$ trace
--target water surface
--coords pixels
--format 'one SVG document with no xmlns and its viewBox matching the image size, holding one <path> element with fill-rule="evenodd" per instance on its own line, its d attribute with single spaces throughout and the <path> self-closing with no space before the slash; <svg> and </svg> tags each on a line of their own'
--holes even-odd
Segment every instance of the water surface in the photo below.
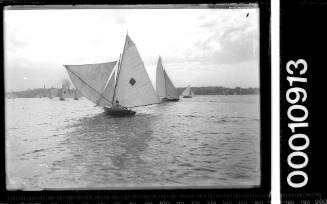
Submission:
<svg viewBox="0 0 327 204">
<path fill-rule="evenodd" d="M 252 187 L 260 184 L 260 135 L 259 96 L 251 96 L 198 96 L 188 99 L 181 98 L 180 102 L 174 102 L 136 108 L 137 113 L 134 117 L 116 118 L 105 115 L 102 109 L 97 107 L 86 99 L 61 101 L 57 99 L 39 98 L 19 98 L 6 100 L 6 161 L 7 189 L 81 188 L 119 188 L 130 187 L 134 188 L 169 187 L 212 187 L 219 188 Z"/>
</svg>

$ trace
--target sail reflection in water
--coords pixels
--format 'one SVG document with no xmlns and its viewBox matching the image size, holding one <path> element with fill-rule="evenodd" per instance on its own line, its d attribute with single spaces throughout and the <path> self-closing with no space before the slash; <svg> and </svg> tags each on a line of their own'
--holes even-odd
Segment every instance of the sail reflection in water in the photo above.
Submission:
<svg viewBox="0 0 327 204">
<path fill-rule="evenodd" d="M 171 187 L 192 187 L 206 186 L 218 188 L 252 187 L 260 184 L 260 137 L 259 96 L 204 96 L 198 95 L 197 97 L 186 99 L 176 103 L 165 103 L 136 108 L 137 113 L 135 117 L 115 118 L 109 116 L 87 99 L 59 101 L 59 99 L 37 98 L 26 99 L 20 98 L 6 101 L 6 156 L 7 162 L 6 171 L 8 179 L 7 189 L 61 188 L 121 188 L 130 187 L 134 188 Z"/>
<path fill-rule="evenodd" d="M 141 177 L 149 170 L 146 167 L 141 155 L 147 148 L 149 139 L 151 141 L 152 132 L 148 116 L 138 116 L 137 121 L 132 118 L 110 118 L 104 112 L 94 117 L 84 119 L 79 123 L 72 126 L 76 129 L 61 143 L 71 150 L 71 156 L 63 158 L 63 160 L 53 164 L 55 166 L 61 166 L 62 165 L 70 170 L 70 175 L 76 178 L 83 178 L 82 186 L 85 185 L 91 187 L 97 186 L 100 187 L 105 187 L 109 184 L 112 186 L 121 186 L 125 183 L 133 181 L 134 184 L 140 184 L 146 179 Z M 75 173 L 76 167 L 84 168 L 81 176 L 79 171 Z"/>
</svg>

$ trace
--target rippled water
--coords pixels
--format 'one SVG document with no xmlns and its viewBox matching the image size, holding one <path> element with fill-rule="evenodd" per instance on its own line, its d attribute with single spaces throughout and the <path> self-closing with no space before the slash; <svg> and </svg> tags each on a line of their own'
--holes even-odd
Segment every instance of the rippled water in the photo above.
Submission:
<svg viewBox="0 0 327 204">
<path fill-rule="evenodd" d="M 7 189 L 86 188 L 157 187 L 189 187 L 206 186 L 222 188 L 245 187 L 252 187 L 260 184 L 260 135 L 259 96 L 197 96 L 190 99 L 181 99 L 181 101 L 136 108 L 137 114 L 133 117 L 113 118 L 104 114 L 102 108 L 96 107 L 86 99 L 61 101 L 57 99 L 39 98 L 24 99 L 20 98 L 6 100 L 6 161 Z"/>
</svg>

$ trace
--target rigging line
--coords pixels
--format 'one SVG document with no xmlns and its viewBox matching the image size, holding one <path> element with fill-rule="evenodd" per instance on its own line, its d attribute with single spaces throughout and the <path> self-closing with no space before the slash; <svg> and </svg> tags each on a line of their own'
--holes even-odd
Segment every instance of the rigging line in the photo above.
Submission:
<svg viewBox="0 0 327 204">
<path fill-rule="evenodd" d="M 161 103 L 159 102 L 155 103 L 153 103 L 144 105 L 132 106 L 126 108 L 131 108 L 138 107 L 147 106 Z"/>
<path fill-rule="evenodd" d="M 111 70 L 111 74 L 109 76 L 105 86 L 102 91 L 101 94 L 103 94 L 109 84 L 111 77 L 113 77 L 116 67 L 117 68 L 116 64 L 117 66 L 117 60 L 116 63 L 112 71 Z"/>
<path fill-rule="evenodd" d="M 66 65 L 64 65 L 67 70 L 73 74 L 85 84 L 94 91 L 98 94 L 101 95 L 99 96 L 105 99 L 105 100 L 111 104 L 113 103 L 111 102 L 110 101 L 110 100 L 105 97 L 95 89 L 88 84 L 75 73 L 69 69 Z"/>
<path fill-rule="evenodd" d="M 122 57 L 122 55 L 120 55 L 118 63 L 118 68 L 117 66 L 116 74 L 115 83 L 113 96 L 112 100 L 112 104 L 114 104 L 115 100 L 116 92 L 118 81 L 119 74 L 121 69 Z M 125 43 L 126 45 L 126 40 Z M 123 52 L 124 54 L 124 49 Z M 124 46 L 125 48 L 125 45 Z"/>
</svg>

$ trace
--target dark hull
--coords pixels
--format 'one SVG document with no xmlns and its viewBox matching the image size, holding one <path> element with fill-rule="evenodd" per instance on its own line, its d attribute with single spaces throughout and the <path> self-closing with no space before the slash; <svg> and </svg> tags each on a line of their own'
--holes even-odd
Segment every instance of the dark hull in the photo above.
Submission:
<svg viewBox="0 0 327 204">
<path fill-rule="evenodd" d="M 192 96 L 183 96 L 183 98 L 192 98 Z"/>
<path fill-rule="evenodd" d="M 179 98 L 162 98 L 161 101 L 164 102 L 175 102 L 179 101 Z"/>
<path fill-rule="evenodd" d="M 136 112 L 131 110 L 125 109 L 114 109 L 105 107 L 104 109 L 106 113 L 106 114 L 117 117 L 132 116 L 134 116 Z"/>
</svg>

